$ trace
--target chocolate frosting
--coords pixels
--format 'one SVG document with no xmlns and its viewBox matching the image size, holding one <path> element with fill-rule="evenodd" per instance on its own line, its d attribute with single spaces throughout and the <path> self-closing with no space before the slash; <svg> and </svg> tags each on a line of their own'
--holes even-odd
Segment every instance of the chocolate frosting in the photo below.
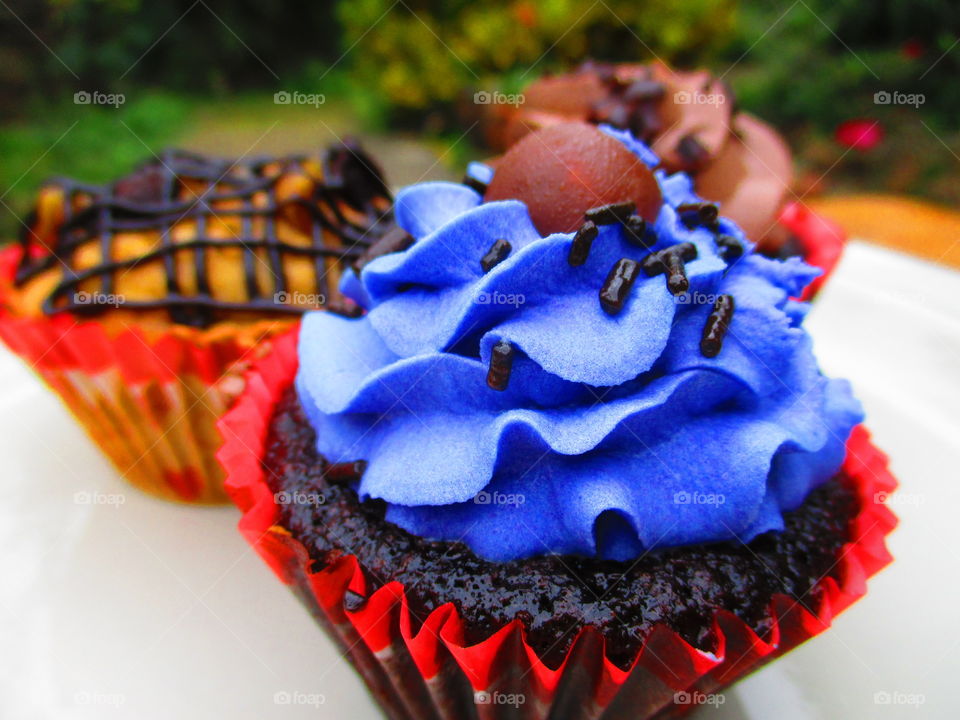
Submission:
<svg viewBox="0 0 960 720">
<path fill-rule="evenodd" d="M 792 163 L 789 148 L 771 127 L 737 109 L 736 98 L 727 84 L 704 71 L 678 71 L 658 62 L 647 64 L 610 64 L 586 62 L 571 73 L 542 77 L 523 90 L 525 102 L 520 106 L 488 105 L 487 142 L 495 149 L 503 152 L 533 130 L 573 120 L 584 120 L 630 130 L 634 136 L 649 143 L 669 172 L 687 171 L 693 178 L 696 191 L 703 198 L 721 205 L 721 212 L 739 224 L 751 239 L 760 243 L 762 249 L 777 244 L 776 221 L 792 180 Z"/>
</svg>

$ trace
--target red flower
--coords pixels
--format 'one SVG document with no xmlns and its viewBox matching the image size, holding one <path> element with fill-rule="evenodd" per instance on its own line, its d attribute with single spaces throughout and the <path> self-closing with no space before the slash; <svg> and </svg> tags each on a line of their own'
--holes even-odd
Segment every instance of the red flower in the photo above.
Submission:
<svg viewBox="0 0 960 720">
<path fill-rule="evenodd" d="M 925 49 L 921 42 L 915 39 L 912 39 L 905 42 L 901 47 L 901 52 L 903 56 L 909 59 L 917 59 L 923 55 L 925 51 Z"/>
<path fill-rule="evenodd" d="M 872 149 L 884 139 L 884 131 L 879 121 L 867 119 L 853 119 L 842 123 L 836 128 L 835 138 L 838 143 L 865 153 Z"/>
</svg>

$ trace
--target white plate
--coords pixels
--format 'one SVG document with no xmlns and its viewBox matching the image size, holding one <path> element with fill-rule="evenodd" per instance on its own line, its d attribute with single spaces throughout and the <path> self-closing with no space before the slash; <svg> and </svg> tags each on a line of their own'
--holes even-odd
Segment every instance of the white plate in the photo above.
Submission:
<svg viewBox="0 0 960 720">
<path fill-rule="evenodd" d="M 153 500 L 127 488 L 62 407 L 16 358 L 0 352 L 0 456 L 3 460 L 0 495 L 0 718 L 99 718 L 372 718 L 380 716 L 357 677 L 296 601 L 236 533 L 236 510 L 182 507 Z M 868 596 L 838 618 L 832 629 L 724 693 L 720 708 L 701 710 L 701 717 L 818 718 L 952 717 L 960 639 L 957 600 L 960 595 L 960 476 L 960 273 L 860 243 L 853 243 L 808 320 L 826 373 L 853 378 L 877 443 L 889 453 L 902 488 L 892 503 L 902 522 L 888 542 L 898 560 L 870 582 Z"/>
</svg>

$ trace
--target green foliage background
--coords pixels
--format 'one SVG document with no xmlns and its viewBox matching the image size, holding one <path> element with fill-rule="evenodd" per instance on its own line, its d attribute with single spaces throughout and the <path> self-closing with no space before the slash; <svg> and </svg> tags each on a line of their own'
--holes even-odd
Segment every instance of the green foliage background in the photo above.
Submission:
<svg viewBox="0 0 960 720">
<path fill-rule="evenodd" d="M 773 122 L 788 135 L 803 167 L 816 174 L 834 164 L 839 151 L 831 136 L 837 124 L 857 116 L 878 119 L 887 130 L 887 141 L 868 157 L 853 154 L 830 176 L 836 187 L 917 193 L 952 203 L 960 201 L 955 159 L 943 146 L 959 147 L 960 4 L 938 0 L 568 0 L 328 0 L 320 2 L 217 0 L 5 0 L 0 20 L 0 202 L 22 212 L 41 176 L 59 172 L 97 181 L 113 177 L 147 155 L 147 148 L 172 143 L 198 110 L 215 105 L 226 123 L 254 94 L 266 99 L 279 88 L 325 93 L 331 102 L 348 103 L 367 129 L 386 132 L 404 128 L 457 138 L 463 126 L 462 109 L 476 89 L 515 91 L 544 72 L 563 70 L 587 57 L 608 60 L 643 61 L 658 57 L 680 66 L 709 66 L 732 83 L 743 107 Z M 73 105 L 72 94 L 80 89 L 126 93 L 128 102 L 118 110 Z M 881 90 L 924 94 L 921 108 L 876 105 L 872 97 Z M 58 139 L 74 120 L 82 120 L 62 143 Z M 9 222 L 0 219 L 0 230 L 9 235 Z M 124 122 L 137 134 L 121 131 Z"/>
</svg>

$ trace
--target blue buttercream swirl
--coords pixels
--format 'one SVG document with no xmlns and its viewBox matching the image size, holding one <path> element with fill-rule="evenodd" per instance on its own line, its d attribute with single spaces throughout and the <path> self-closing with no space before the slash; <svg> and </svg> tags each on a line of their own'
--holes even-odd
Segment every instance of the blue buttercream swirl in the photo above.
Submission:
<svg viewBox="0 0 960 720">
<path fill-rule="evenodd" d="M 802 322 L 808 306 L 793 300 L 818 271 L 796 259 L 778 261 L 759 256 L 733 222 L 720 218 L 721 232 L 742 241 L 746 254 L 731 263 L 724 261 L 709 229 L 686 227 L 674 209 L 680 204 L 698 201 L 687 175 L 656 172 L 665 199 L 655 224 L 656 250 L 687 241 L 697 246 L 697 258 L 686 265 L 691 289 L 681 297 L 670 295 L 663 275 L 638 278 L 621 313 L 612 316 L 602 311 L 597 294 L 612 265 L 623 256 L 640 261 L 649 252 L 627 242 L 619 225 L 602 226 L 584 265 L 571 268 L 567 259 L 573 234 L 539 235 L 521 201 L 482 202 L 480 195 L 462 184 L 427 182 L 405 188 L 396 197 L 396 221 L 417 240 L 408 250 L 380 257 L 343 281 L 342 290 L 368 310 L 359 320 L 319 311 L 306 315 L 301 330 L 297 390 L 317 435 L 318 451 L 333 463 L 365 459 L 368 467 L 356 487 L 361 498 L 381 498 L 387 505 L 387 519 L 421 537 L 465 542 L 480 556 L 499 562 L 552 552 L 627 560 L 653 548 L 737 539 L 746 542 L 761 533 L 783 529 L 783 512 L 799 507 L 810 490 L 837 473 L 850 429 L 861 420 L 861 410 L 847 383 L 822 376 Z M 698 345 L 716 295 L 731 294 L 737 307 L 720 354 L 704 358 Z M 514 345 L 515 356 L 507 390 L 496 392 L 485 384 L 492 347 L 503 339 Z M 479 262 L 497 238 L 508 238 L 513 251 L 486 274 Z M 618 138 L 650 165 L 657 163 L 651 151 L 628 135 Z"/>
</svg>

